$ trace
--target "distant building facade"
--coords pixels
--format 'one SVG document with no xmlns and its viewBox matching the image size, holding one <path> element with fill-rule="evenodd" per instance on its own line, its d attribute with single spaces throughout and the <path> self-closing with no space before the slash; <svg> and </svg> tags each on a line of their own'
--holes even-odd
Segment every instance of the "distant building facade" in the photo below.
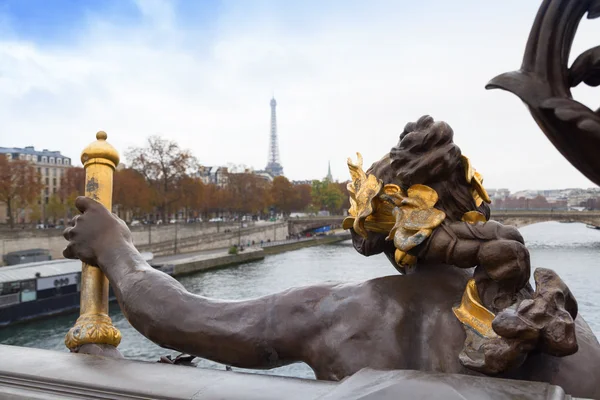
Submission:
<svg viewBox="0 0 600 400">
<path fill-rule="evenodd" d="M 492 208 L 499 209 L 552 209 L 556 210 L 577 209 L 595 209 L 600 200 L 600 187 L 584 189 L 577 188 L 563 189 L 539 190 L 523 190 L 511 194 L 507 189 L 489 189 L 488 192 L 492 201 Z"/>
<path fill-rule="evenodd" d="M 299 185 L 304 184 L 311 185 L 313 184 L 313 180 L 295 180 L 291 182 L 294 185 Z"/>
<path fill-rule="evenodd" d="M 66 170 L 72 167 L 71 159 L 61 154 L 60 151 L 52 151 L 45 149 L 41 150 L 37 150 L 32 146 L 28 146 L 23 148 L 12 148 L 0 147 L 0 155 L 3 155 L 10 160 L 23 160 L 32 163 L 36 168 L 41 178 L 41 181 L 44 186 L 40 193 L 40 198 L 38 201 L 42 214 L 42 220 L 45 220 L 45 205 L 47 205 L 51 196 L 57 193 L 61 184 L 61 179 L 64 175 Z M 16 214 L 15 223 L 28 223 L 37 221 L 29 221 L 27 210 L 15 210 Z M 6 223 L 8 219 L 6 204 L 0 202 L 0 223 Z"/>
<path fill-rule="evenodd" d="M 223 187 L 227 185 L 228 167 L 221 167 L 201 166 L 197 173 L 197 177 L 201 179 L 204 184 L 208 185 L 213 184 L 219 187 Z"/>
</svg>

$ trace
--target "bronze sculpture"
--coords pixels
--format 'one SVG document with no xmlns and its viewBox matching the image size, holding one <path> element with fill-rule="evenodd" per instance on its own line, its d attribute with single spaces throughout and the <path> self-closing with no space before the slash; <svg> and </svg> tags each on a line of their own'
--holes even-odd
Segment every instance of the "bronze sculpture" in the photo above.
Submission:
<svg viewBox="0 0 600 400">
<path fill-rule="evenodd" d="M 600 398 L 600 344 L 577 311 L 577 303 L 565 284 L 550 270 L 539 269 L 535 271 L 536 291 L 528 283 L 530 275 L 529 254 L 517 230 L 491 221 L 482 180 L 454 143 L 451 127 L 427 116 L 407 125 L 393 151 L 365 172 L 361 163 L 348 163 L 353 175 L 351 217 L 344 225 L 352 230 L 354 247 L 365 256 L 383 252 L 402 275 L 386 276 L 358 284 L 328 284 L 294 289 L 257 299 L 236 302 L 208 299 L 188 293 L 177 281 L 147 265 L 135 249 L 127 226 L 100 204 L 88 198 L 76 199 L 81 213 L 63 233 L 69 244 L 63 255 L 100 267 L 110 281 L 125 316 L 137 330 L 159 345 L 234 366 L 249 368 L 270 368 L 302 360 L 312 367 L 318 379 L 339 380 L 365 367 L 380 369 L 408 369 L 477 375 L 484 373 L 507 378 L 542 381 L 558 385 L 574 396 Z M 587 10 L 592 18 L 600 12 L 599 0 L 546 0 L 542 5 L 529 41 L 522 72 L 494 79 L 488 87 L 502 87 L 517 93 L 529 106 L 537 122 L 559 150 L 590 179 L 600 183 L 600 166 L 594 152 L 600 133 L 597 113 L 585 111 L 571 99 L 565 85 L 581 81 L 597 84 L 597 49 L 591 49 L 567 71 L 568 48 L 578 22 Z M 556 49 L 557 60 L 549 52 Z"/>
<path fill-rule="evenodd" d="M 347 161 L 354 180 L 348 185 L 351 196 L 350 216 L 344 222 L 344 227 L 351 228 L 355 249 L 367 256 L 383 252 L 400 272 L 414 273 L 430 264 L 444 264 L 462 268 L 474 268 L 473 279 L 469 281 L 460 307 L 455 307 L 455 313 L 466 328 L 466 345 L 459 358 L 465 366 L 484 373 L 496 374 L 521 364 L 529 352 L 537 349 L 559 357 L 578 351 L 573 322 L 577 314 L 577 303 L 565 284 L 550 270 L 536 270 L 536 293 L 528 284 L 530 273 L 529 254 L 519 233 L 515 228 L 489 221 L 488 195 L 482 185 L 482 178 L 454 143 L 452 129 L 444 122 L 434 122 L 430 116 L 424 116 L 415 123 L 408 123 L 397 146 L 365 173 L 360 166 Z"/>
</svg>

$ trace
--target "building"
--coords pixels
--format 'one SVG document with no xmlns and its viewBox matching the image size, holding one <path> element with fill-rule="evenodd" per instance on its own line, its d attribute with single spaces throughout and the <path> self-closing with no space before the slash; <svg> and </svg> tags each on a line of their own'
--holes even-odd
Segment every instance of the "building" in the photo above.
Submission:
<svg viewBox="0 0 600 400">
<path fill-rule="evenodd" d="M 283 168 L 281 164 L 279 155 L 278 138 L 276 118 L 276 110 L 277 102 L 273 97 L 270 102 L 271 112 L 270 140 L 268 162 L 264 170 L 273 177 L 283 175 Z"/>
<path fill-rule="evenodd" d="M 250 172 L 264 179 L 265 181 L 272 182 L 274 178 L 272 174 L 264 170 L 259 170 Z"/>
<path fill-rule="evenodd" d="M 204 184 L 208 185 L 213 184 L 219 187 L 224 187 L 227 183 L 228 167 L 221 167 L 201 166 L 197 172 L 196 176 L 201 179 Z"/>
<path fill-rule="evenodd" d="M 41 177 L 41 181 L 44 186 L 40 194 L 39 204 L 42 212 L 42 219 L 45 220 L 44 207 L 48 203 L 51 196 L 59 191 L 61 179 L 64 175 L 66 169 L 72 166 L 70 158 L 63 155 L 58 151 L 52 151 L 45 149 L 38 151 L 32 146 L 28 146 L 24 148 L 10 148 L 0 147 L 0 154 L 4 155 L 10 160 L 23 160 L 31 162 L 36 168 Z M 28 220 L 28 216 L 26 210 L 17 210 L 17 215 L 14 222 L 21 223 L 35 222 Z M 6 223 L 8 219 L 6 205 L 0 203 L 0 223 Z"/>
</svg>

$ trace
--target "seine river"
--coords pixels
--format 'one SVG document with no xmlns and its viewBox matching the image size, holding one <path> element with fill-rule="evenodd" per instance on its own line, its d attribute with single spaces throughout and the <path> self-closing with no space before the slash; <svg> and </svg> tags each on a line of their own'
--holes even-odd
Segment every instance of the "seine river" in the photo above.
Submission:
<svg viewBox="0 0 600 400">
<path fill-rule="evenodd" d="M 349 242 L 340 244 L 309 248 L 268 257 L 261 261 L 224 269 L 183 277 L 181 281 L 189 291 L 206 296 L 227 299 L 239 299 L 250 298 L 277 292 L 295 286 L 307 285 L 325 281 L 357 281 L 396 273 L 384 256 L 367 258 L 356 253 Z M 597 286 L 600 282 L 600 230 L 587 229 L 583 224 L 564 224 L 551 222 L 529 226 L 521 229 L 531 253 L 532 266 L 550 268 L 558 272 L 577 298 L 580 312 L 600 338 L 600 291 Z M 14 345 L 66 351 L 63 342 L 65 334 L 75 321 L 77 313 L 0 329 L 0 343 Z M 177 353 L 160 348 L 135 331 L 119 311 L 118 305 L 112 304 L 110 315 L 122 334 L 123 338 L 119 349 L 126 358 L 157 362 L 160 356 Z M 314 377 L 312 372 L 305 364 L 296 364 L 260 373 L 305 377 Z M 222 369 L 226 367 L 203 359 L 198 366 Z"/>
</svg>

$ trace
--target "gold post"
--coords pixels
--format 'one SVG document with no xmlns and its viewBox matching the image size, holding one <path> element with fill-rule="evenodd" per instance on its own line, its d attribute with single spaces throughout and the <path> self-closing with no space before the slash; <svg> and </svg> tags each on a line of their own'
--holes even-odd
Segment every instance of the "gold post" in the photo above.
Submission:
<svg viewBox="0 0 600 400">
<path fill-rule="evenodd" d="M 108 313 L 108 299 L 109 287 L 108 280 L 98 267 L 82 263 L 81 286 L 80 316 L 65 337 L 65 344 L 72 352 L 85 344 L 106 344 L 117 347 L 121 340 L 121 334 L 118 329 L 114 327 Z M 101 131 L 96 134 L 96 141 L 92 143 L 82 152 L 81 159 L 86 172 L 86 180 L 85 195 L 103 204 L 110 211 L 112 207 L 113 175 L 115 169 L 119 162 L 119 155 L 115 148 L 106 142 L 107 134 Z"/>
</svg>

